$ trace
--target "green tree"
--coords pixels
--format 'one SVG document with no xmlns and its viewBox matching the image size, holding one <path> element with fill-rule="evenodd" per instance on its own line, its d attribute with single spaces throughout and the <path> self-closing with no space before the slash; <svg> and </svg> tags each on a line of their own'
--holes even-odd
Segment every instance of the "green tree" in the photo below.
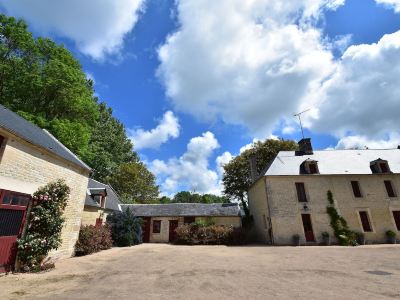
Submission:
<svg viewBox="0 0 400 300">
<path fill-rule="evenodd" d="M 267 140 L 254 143 L 252 147 L 234 158 L 224 166 L 224 174 L 222 179 L 224 186 L 224 194 L 232 200 L 240 201 L 247 216 L 249 216 L 247 201 L 247 192 L 252 182 L 250 170 L 250 158 L 255 156 L 256 162 L 257 173 L 261 173 L 266 167 L 275 157 L 279 151 L 286 151 L 297 150 L 297 143 L 290 140 L 281 140 L 267 139 Z"/>
<path fill-rule="evenodd" d="M 196 193 L 192 193 L 188 191 L 181 191 L 177 193 L 176 193 L 174 197 L 171 201 L 173 203 L 228 203 L 230 202 L 228 198 L 224 196 L 219 196 L 211 194 L 203 194 L 203 195 Z"/>
<path fill-rule="evenodd" d="M 142 162 L 128 162 L 130 163 L 121 164 L 116 170 L 108 179 L 109 182 L 121 197 L 122 201 L 126 203 L 156 203 L 159 195 L 159 188 L 155 182 L 155 177 L 146 167 Z"/>
</svg>

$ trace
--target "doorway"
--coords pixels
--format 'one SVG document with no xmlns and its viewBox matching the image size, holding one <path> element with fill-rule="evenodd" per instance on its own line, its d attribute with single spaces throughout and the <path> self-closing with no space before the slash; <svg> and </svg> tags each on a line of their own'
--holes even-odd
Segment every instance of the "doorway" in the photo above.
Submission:
<svg viewBox="0 0 400 300">
<path fill-rule="evenodd" d="M 315 237 L 313 231 L 312 223 L 310 214 L 302 214 L 302 220 L 305 236 L 306 242 L 315 242 Z"/>
<path fill-rule="evenodd" d="M 178 220 L 170 220 L 169 223 L 169 242 L 172 243 L 176 240 L 176 229 L 178 226 Z"/>
</svg>

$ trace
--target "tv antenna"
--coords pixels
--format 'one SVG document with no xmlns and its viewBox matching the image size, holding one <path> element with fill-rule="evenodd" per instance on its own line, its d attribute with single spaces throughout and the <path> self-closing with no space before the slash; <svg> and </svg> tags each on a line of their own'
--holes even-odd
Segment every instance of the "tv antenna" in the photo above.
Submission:
<svg viewBox="0 0 400 300">
<path fill-rule="evenodd" d="M 301 119 L 301 115 L 304 113 L 309 111 L 311 109 L 306 109 L 308 110 L 305 110 L 301 112 L 294 114 L 294 117 L 298 117 L 301 129 L 302 137 L 304 140 L 304 133 Z"/>
</svg>

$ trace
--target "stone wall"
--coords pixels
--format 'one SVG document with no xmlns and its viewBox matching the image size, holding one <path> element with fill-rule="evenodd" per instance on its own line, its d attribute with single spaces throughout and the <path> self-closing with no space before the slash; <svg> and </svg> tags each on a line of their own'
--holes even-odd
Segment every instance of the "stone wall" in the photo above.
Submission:
<svg viewBox="0 0 400 300">
<path fill-rule="evenodd" d="M 101 217 L 103 221 L 103 225 L 105 223 L 108 215 L 112 212 L 111 210 L 107 210 L 96 207 L 88 206 L 85 205 L 84 208 L 82 215 L 82 219 L 81 221 L 82 225 L 95 225 L 96 223 L 96 219 Z"/>
<path fill-rule="evenodd" d="M 0 134 L 6 137 L 7 141 L 0 150 L 0 189 L 5 189 L 13 191 L 32 194 L 37 188 L 57 179 L 64 179 L 66 183 L 71 189 L 71 195 L 64 213 L 65 223 L 62 233 L 62 244 L 59 249 L 50 254 L 54 257 L 67 257 L 72 255 L 74 251 L 74 246 L 78 237 L 84 203 L 88 182 L 89 171 L 79 167 L 43 149 L 26 142 L 23 140 L 4 131 L 0 130 Z"/>
<path fill-rule="evenodd" d="M 400 176 L 393 174 L 372 174 L 370 175 L 321 175 L 287 176 L 270 176 L 266 178 L 267 196 L 254 196 L 264 187 L 261 185 L 253 187 L 258 191 L 250 191 L 250 206 L 255 219 L 266 213 L 266 208 L 261 206 L 258 202 L 267 202 L 267 197 L 270 208 L 274 239 L 275 244 L 291 244 L 293 235 L 298 233 L 301 238 L 301 243 L 305 243 L 304 233 L 301 214 L 310 214 L 316 242 L 321 242 L 321 233 L 325 231 L 334 236 L 330 224 L 330 219 L 325 210 L 328 204 L 327 195 L 328 190 L 332 191 L 337 210 L 346 220 L 351 230 L 363 232 L 358 212 L 360 210 L 368 210 L 373 232 L 364 232 L 367 243 L 384 243 L 386 239 L 385 233 L 388 229 L 397 232 L 391 210 L 400 210 L 400 197 L 389 198 L 384 185 L 384 180 L 391 180 L 398 196 L 400 192 Z M 304 182 L 308 201 L 308 203 L 298 203 L 295 182 Z M 363 195 L 363 198 L 355 198 L 351 186 L 351 180 L 359 181 Z"/>
</svg>

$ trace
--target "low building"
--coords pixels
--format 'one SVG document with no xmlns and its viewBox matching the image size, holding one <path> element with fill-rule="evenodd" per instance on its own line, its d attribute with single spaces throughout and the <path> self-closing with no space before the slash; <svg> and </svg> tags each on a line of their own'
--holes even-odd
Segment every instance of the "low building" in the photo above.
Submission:
<svg viewBox="0 0 400 300">
<path fill-rule="evenodd" d="M 249 208 L 253 218 L 259 241 L 266 243 L 280 245 L 291 244 L 294 235 L 300 235 L 302 244 L 316 244 L 322 241 L 322 232 L 328 232 L 332 238 L 333 233 L 330 223 L 330 218 L 327 212 L 328 201 L 327 196 L 328 190 L 333 193 L 334 205 L 339 213 L 347 222 L 350 229 L 364 234 L 367 243 L 386 243 L 386 231 L 390 230 L 400 233 L 400 149 L 376 150 L 333 150 L 313 151 L 310 139 L 304 139 L 299 142 L 300 151 L 281 151 L 269 166 L 254 181 L 248 192 L 249 202 Z"/>
<path fill-rule="evenodd" d="M 82 216 L 82 225 L 98 225 L 103 224 L 106 220 L 107 215 L 114 211 L 120 211 L 119 203 L 120 205 L 121 203 L 118 195 L 110 185 L 104 184 L 93 179 L 89 179 L 89 180 L 83 213 Z"/>
<path fill-rule="evenodd" d="M 91 169 L 48 132 L 38 127 L 1 105 L 0 106 L 0 246 L 0 272 L 13 265 L 15 257 L 14 245 L 23 228 L 27 206 L 33 193 L 41 186 L 57 179 L 64 179 L 71 190 L 70 198 L 64 212 L 65 224 L 62 230 L 62 243 L 59 249 L 50 254 L 54 257 L 69 256 L 73 255 L 75 243 L 78 237 L 89 176 Z"/>
<path fill-rule="evenodd" d="M 218 225 L 241 227 L 241 213 L 238 204 L 223 204 L 217 203 L 213 204 L 191 203 L 176 203 L 172 204 L 122 204 L 120 208 L 125 209 L 130 208 L 136 216 L 144 219 L 143 234 L 143 242 L 158 243 L 162 243 L 173 242 L 175 238 L 175 230 L 179 225 L 192 223 L 199 220 L 203 220 Z"/>
</svg>

